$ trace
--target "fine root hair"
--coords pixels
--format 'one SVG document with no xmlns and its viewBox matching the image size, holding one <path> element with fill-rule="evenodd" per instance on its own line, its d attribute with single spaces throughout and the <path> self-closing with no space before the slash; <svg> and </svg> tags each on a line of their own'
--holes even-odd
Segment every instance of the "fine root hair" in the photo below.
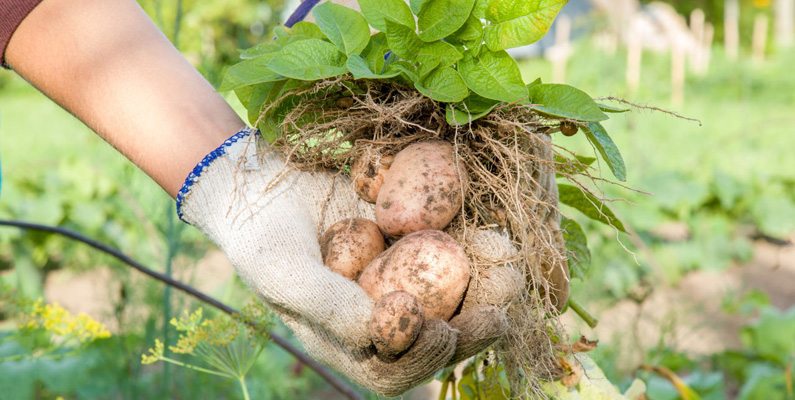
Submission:
<svg viewBox="0 0 795 400">
<path fill-rule="evenodd" d="M 371 80 L 355 80 L 346 76 L 295 89 L 264 108 L 259 123 L 268 119 L 281 122 L 275 127 L 280 133 L 274 144 L 296 167 L 305 170 L 336 170 L 346 174 L 355 157 L 365 154 L 377 157 L 393 155 L 412 143 L 433 139 L 447 140 L 454 145 L 456 157 L 465 165 L 469 178 L 463 194 L 464 202 L 461 210 L 446 230 L 463 245 L 472 260 L 473 279 L 478 279 L 476 267 L 489 267 L 472 256 L 470 242 L 476 230 L 495 229 L 507 232 L 520 257 L 503 261 L 517 267 L 525 278 L 523 295 L 506 308 L 510 323 L 509 333 L 495 348 L 497 358 L 504 363 L 511 385 L 511 392 L 520 398 L 540 393 L 539 380 L 556 377 L 555 343 L 568 340 L 556 317 L 565 300 L 556 297 L 568 295 L 569 276 L 566 251 L 561 237 L 556 174 L 567 177 L 585 190 L 579 178 L 602 179 L 589 175 L 589 168 L 570 153 L 553 145 L 550 135 L 558 130 L 562 121 L 579 124 L 575 121 L 548 118 L 534 112 L 531 104 L 500 104 L 484 117 L 459 126 L 447 124 L 445 105 L 420 94 L 416 89 L 396 83 Z M 565 285 L 565 293 L 557 289 Z"/>
</svg>

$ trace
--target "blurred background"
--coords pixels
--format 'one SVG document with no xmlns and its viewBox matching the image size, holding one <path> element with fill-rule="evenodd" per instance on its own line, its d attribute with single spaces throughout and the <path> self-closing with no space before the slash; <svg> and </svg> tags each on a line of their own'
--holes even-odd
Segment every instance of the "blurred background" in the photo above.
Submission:
<svg viewBox="0 0 795 400">
<path fill-rule="evenodd" d="M 648 399 L 793 399 L 793 364 L 795 360 L 795 161 L 795 6 L 793 0 L 685 0 L 657 2 L 630 0 L 571 0 L 546 38 L 533 46 L 515 50 L 526 81 L 570 83 L 595 97 L 624 99 L 638 105 L 670 110 L 700 123 L 646 108 L 612 115 L 606 126 L 625 158 L 628 173 L 627 188 L 605 183 L 598 188 L 612 199 L 611 208 L 632 230 L 621 235 L 568 209 L 563 211 L 584 226 L 593 258 L 585 280 L 573 282 L 573 294 L 601 321 L 593 330 L 568 311 L 563 318 L 573 339 L 582 334 L 600 341 L 592 356 L 613 382 L 623 389 L 637 377 L 646 382 Z M 176 220 L 173 201 L 150 180 L 83 125 L 9 71 L 0 71 L 0 154 L 3 175 L 0 197 L 0 218 L 67 227 L 119 249 L 148 266 L 176 277 L 237 308 L 250 298 L 222 254 L 191 227 Z M 18 295 L 59 304 L 74 314 L 83 312 L 106 325 L 112 337 L 92 342 L 77 354 L 62 358 L 0 361 L 0 397 L 11 399 L 195 399 L 240 398 L 236 382 L 162 364 L 143 366 L 139 360 L 157 337 L 172 345 L 178 338 L 166 322 L 199 303 L 82 244 L 52 235 L 0 226 L 0 292 L 16 288 Z M 237 51 L 269 39 L 271 30 L 299 3 L 285 0 L 139 0 L 151 17 L 201 73 L 217 86 L 224 68 L 237 61 Z M 274 345 L 268 346 L 249 376 L 252 399 L 340 398 L 323 380 Z M 8 338 L 14 327 L 8 309 L 0 305 L 0 359 L 25 346 Z M 582 135 L 556 138 L 556 143 L 585 156 L 594 152 Z M 675 373 L 678 379 L 647 371 L 651 367 Z M 289 338 L 289 331 L 278 324 L 273 331 Z M 228 101 L 244 113 L 234 96 L 225 92 Z M 606 98 L 603 103 L 623 106 Z"/>
</svg>

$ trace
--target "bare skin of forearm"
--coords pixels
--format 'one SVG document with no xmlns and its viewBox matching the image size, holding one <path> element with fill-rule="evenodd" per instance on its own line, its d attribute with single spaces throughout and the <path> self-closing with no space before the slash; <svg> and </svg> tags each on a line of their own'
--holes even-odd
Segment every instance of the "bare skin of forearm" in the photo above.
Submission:
<svg viewBox="0 0 795 400">
<path fill-rule="evenodd" d="M 178 52 L 134 0 L 44 0 L 21 24 L 12 37 L 6 50 L 6 62 L 18 73 L 45 94 L 77 117 L 137 165 L 173 197 L 177 194 L 186 176 L 201 159 L 234 133 L 246 125 L 215 90 Z"/>
</svg>

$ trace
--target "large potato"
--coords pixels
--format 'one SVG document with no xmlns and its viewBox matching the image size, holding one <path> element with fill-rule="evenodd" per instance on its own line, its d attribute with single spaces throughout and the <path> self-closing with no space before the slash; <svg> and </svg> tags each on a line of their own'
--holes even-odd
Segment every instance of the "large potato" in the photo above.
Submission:
<svg viewBox="0 0 795 400">
<path fill-rule="evenodd" d="M 368 264 L 379 254 L 384 251 L 386 247 L 382 233 L 374 222 L 363 218 L 344 219 L 334 224 L 322 235 L 320 240 L 321 254 L 325 265 L 330 269 L 352 280 L 356 280 Z"/>
<path fill-rule="evenodd" d="M 364 200 L 370 203 L 375 203 L 386 174 L 393 160 L 393 156 L 382 156 L 367 149 L 357 156 L 351 166 L 351 178 L 353 182 L 356 193 Z"/>
<path fill-rule="evenodd" d="M 462 187 L 467 181 L 467 172 L 462 162 L 456 163 L 454 148 L 448 141 L 434 140 L 410 145 L 395 155 L 394 159 L 384 178 L 383 184 L 376 200 L 376 221 L 383 231 L 394 236 L 400 236 L 423 230 L 433 229 L 440 230 L 449 224 L 462 207 Z"/>
<path fill-rule="evenodd" d="M 424 320 L 421 306 L 416 297 L 404 291 L 395 291 L 387 294 L 378 301 L 373 310 L 369 328 L 371 337 L 379 355 L 384 358 L 391 359 L 403 352 L 411 346 L 419 335 Z"/>
<path fill-rule="evenodd" d="M 451 237 L 443 232 L 434 230 L 427 230 L 410 234 L 402 238 L 371 262 L 361 274 L 358 283 L 374 300 L 378 301 L 389 292 L 403 290 L 417 297 L 423 309 L 426 319 L 437 318 L 448 321 L 460 304 L 469 280 L 469 262 L 461 246 Z"/>
</svg>

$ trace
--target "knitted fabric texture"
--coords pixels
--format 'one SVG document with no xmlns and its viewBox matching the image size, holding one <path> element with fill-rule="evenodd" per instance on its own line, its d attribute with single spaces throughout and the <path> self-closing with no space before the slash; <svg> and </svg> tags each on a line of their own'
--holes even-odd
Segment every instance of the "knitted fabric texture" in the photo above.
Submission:
<svg viewBox="0 0 795 400">
<path fill-rule="evenodd" d="M 327 172 L 308 173 L 286 168 L 283 158 L 275 152 L 267 151 L 265 142 L 257 135 L 243 133 L 230 140 L 200 163 L 188 179 L 180 197 L 179 212 L 185 221 L 197 227 L 223 250 L 244 281 L 294 332 L 309 354 L 361 385 L 385 396 L 398 395 L 427 380 L 453 360 L 465 359 L 493 344 L 506 330 L 505 313 L 498 307 L 474 302 L 449 324 L 439 320 L 427 319 L 415 344 L 396 361 L 380 359 L 371 343 L 368 327 L 374 302 L 357 283 L 331 271 L 323 265 L 318 238 L 332 224 L 343 219 L 355 217 L 374 219 L 374 206 L 358 199 L 347 176 Z M 460 333 L 459 326 L 470 331 Z"/>
</svg>

